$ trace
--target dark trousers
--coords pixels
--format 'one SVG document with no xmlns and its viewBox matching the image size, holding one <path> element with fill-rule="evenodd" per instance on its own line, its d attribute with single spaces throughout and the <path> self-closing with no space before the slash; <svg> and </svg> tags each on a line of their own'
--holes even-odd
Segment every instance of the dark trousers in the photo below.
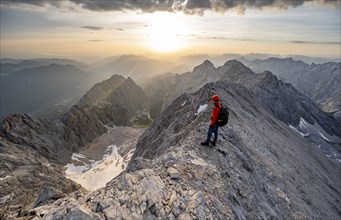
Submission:
<svg viewBox="0 0 341 220">
<path fill-rule="evenodd" d="M 208 142 L 206 143 L 210 142 L 212 135 L 213 132 L 214 134 L 214 140 L 216 143 L 218 136 L 218 130 L 219 126 L 216 124 L 211 128 L 210 126 L 209 128 L 206 142 Z"/>
</svg>

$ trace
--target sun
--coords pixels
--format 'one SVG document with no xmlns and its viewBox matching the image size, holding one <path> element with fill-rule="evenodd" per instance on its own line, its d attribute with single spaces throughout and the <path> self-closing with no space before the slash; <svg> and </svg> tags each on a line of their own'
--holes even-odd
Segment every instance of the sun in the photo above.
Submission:
<svg viewBox="0 0 341 220">
<path fill-rule="evenodd" d="M 146 35 L 147 39 L 146 46 L 154 51 L 166 53 L 173 52 L 183 49 L 186 45 L 185 38 L 186 32 L 188 32 L 188 28 L 186 28 L 186 23 L 181 20 L 180 18 L 173 14 L 169 13 L 155 13 L 150 16 L 148 20 L 148 24 L 146 27 Z"/>
</svg>

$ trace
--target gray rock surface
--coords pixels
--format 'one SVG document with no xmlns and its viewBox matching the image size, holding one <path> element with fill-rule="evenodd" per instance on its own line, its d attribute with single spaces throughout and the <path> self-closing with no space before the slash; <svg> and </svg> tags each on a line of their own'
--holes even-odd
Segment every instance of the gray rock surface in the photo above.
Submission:
<svg viewBox="0 0 341 220">
<path fill-rule="evenodd" d="M 96 138 L 108 131 L 105 125 L 128 125 L 131 118 L 140 113 L 148 106 L 148 100 L 142 89 L 135 84 L 130 78 L 126 79 L 120 76 L 115 75 L 107 80 L 97 84 L 60 120 L 48 120 L 36 119 L 26 115 L 12 115 L 8 117 L 1 123 L 0 132 L 0 185 L 2 190 L 0 190 L 0 202 L 1 200 L 0 212 L 6 214 L 5 218 L 10 218 L 17 215 L 27 216 L 26 210 L 33 207 L 35 201 L 44 187 L 52 186 L 63 193 L 69 193 L 80 188 L 80 186 L 64 177 L 62 168 L 71 158 L 72 153 L 77 151 Z"/>
<path fill-rule="evenodd" d="M 93 218 L 106 219 L 337 219 L 341 218 L 340 193 L 341 166 L 323 155 L 304 138 L 291 129 L 284 123 L 276 118 L 254 98 L 254 93 L 239 85 L 226 82 L 218 82 L 205 85 L 201 90 L 193 94 L 185 94 L 176 99 L 141 137 L 127 171 L 122 173 L 103 188 L 86 195 L 76 198 L 72 195 L 58 200 L 53 203 L 30 210 L 36 217 L 63 218 L 74 215 L 71 211 L 75 207 L 81 207 L 84 213 Z M 199 144 L 206 136 L 211 107 L 196 115 L 199 106 L 206 103 L 213 94 L 220 94 L 223 103 L 230 103 L 230 117 L 229 124 L 219 130 L 220 135 L 216 147 L 204 147 Z M 172 178 L 168 173 L 171 166 L 180 174 L 178 178 Z"/>
<path fill-rule="evenodd" d="M 321 64 L 314 64 L 309 65 L 301 61 L 297 61 L 290 58 L 283 59 L 275 58 L 271 58 L 264 60 L 242 61 L 254 71 L 258 73 L 263 72 L 267 70 L 270 71 L 277 76 L 277 77 L 285 82 L 291 83 L 296 89 L 309 97 L 322 109 L 327 112 L 333 113 L 341 111 L 341 104 L 340 100 L 341 92 L 340 86 L 341 82 L 341 62 L 328 62 Z M 341 121 L 339 116 L 334 114 L 339 121 Z"/>
<path fill-rule="evenodd" d="M 11 142 L 0 136 L 0 214 L 1 212 L 0 219 L 15 219 L 17 216 L 26 218 L 29 214 L 28 210 L 35 206 L 34 202 L 36 201 L 39 195 L 45 187 L 53 187 L 66 194 L 70 193 L 80 188 L 80 186 L 72 181 L 64 177 L 62 167 L 54 162 L 50 161 L 36 150 L 34 145 L 19 144 Z M 47 200 L 46 196 L 43 200 Z M 58 196 L 54 197 L 57 199 Z"/>
<path fill-rule="evenodd" d="M 63 197 L 63 193 L 53 187 L 49 186 L 46 186 L 41 193 L 38 198 L 35 202 L 33 207 L 35 208 L 44 204 L 46 204 L 50 202 L 58 199 L 62 197 Z"/>
<path fill-rule="evenodd" d="M 341 125 L 332 117 L 321 110 L 307 97 L 295 89 L 292 85 L 277 79 L 277 77 L 268 71 L 258 74 L 253 74 L 245 71 L 241 71 L 240 74 L 236 74 L 235 68 L 225 68 L 223 66 L 218 68 L 222 75 L 222 80 L 238 83 L 243 85 L 254 93 L 256 99 L 277 118 L 285 123 L 297 126 L 299 124 L 300 118 L 304 118 L 308 122 L 313 124 L 314 120 L 322 126 L 322 128 L 330 134 L 341 137 Z M 239 63 L 234 64 L 242 69 L 243 64 Z"/>
<path fill-rule="evenodd" d="M 65 139 L 69 142 L 77 143 L 77 145 L 83 146 L 107 131 L 105 125 L 112 124 L 124 126 L 130 125 L 129 121 L 132 117 L 141 113 L 148 107 L 149 103 L 148 99 L 141 88 L 137 86 L 131 78 L 126 79 L 122 76 L 114 75 L 109 79 L 95 85 L 90 91 L 85 94 L 77 105 L 73 106 L 70 110 L 62 119 L 62 121 L 65 125 Z"/>
<path fill-rule="evenodd" d="M 160 112 L 170 105 L 175 98 L 176 98 L 185 92 L 190 93 L 195 92 L 207 83 L 216 81 L 220 79 L 220 75 L 218 73 L 216 69 L 210 61 L 206 60 L 200 65 L 194 68 L 192 72 L 187 72 L 182 74 L 170 75 L 169 74 L 162 77 L 157 77 L 145 88 L 146 94 L 150 97 L 151 103 L 151 107 L 152 117 L 155 118 L 160 114 Z"/>
<path fill-rule="evenodd" d="M 151 99 L 152 107 L 158 106 L 154 110 L 162 110 L 173 100 L 184 92 L 193 92 L 199 90 L 204 82 L 211 81 L 211 82 L 221 80 L 240 84 L 244 86 L 253 93 L 255 99 L 262 104 L 264 108 L 274 115 L 278 119 L 289 125 L 296 127 L 300 124 L 301 118 L 311 124 L 319 124 L 329 135 L 337 137 L 338 141 L 326 141 L 322 136 L 306 136 L 312 143 L 325 149 L 329 152 L 333 151 L 332 155 L 336 159 L 340 159 L 341 151 L 340 145 L 341 139 L 341 126 L 339 122 L 329 114 L 327 114 L 321 110 L 307 97 L 298 91 L 291 85 L 280 80 L 274 75 L 268 71 L 257 74 L 237 60 L 232 60 L 227 62 L 222 66 L 216 68 L 208 61 L 197 67 L 191 72 L 178 75 L 163 77 L 156 79 L 146 89 L 146 93 L 150 95 Z M 298 64 L 298 69 L 303 66 Z M 169 86 L 163 86 L 169 82 Z M 230 102 L 225 104 L 229 106 Z M 182 103 L 185 103 L 185 98 Z"/>
<path fill-rule="evenodd" d="M 175 168 L 171 167 L 170 166 L 167 170 L 168 175 L 173 179 L 178 179 L 180 177 L 180 173 Z"/>
</svg>

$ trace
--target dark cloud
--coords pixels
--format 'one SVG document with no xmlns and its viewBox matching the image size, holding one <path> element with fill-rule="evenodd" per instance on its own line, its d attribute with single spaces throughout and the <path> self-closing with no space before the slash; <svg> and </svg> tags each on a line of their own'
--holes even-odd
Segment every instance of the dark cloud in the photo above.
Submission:
<svg viewBox="0 0 341 220">
<path fill-rule="evenodd" d="M 301 44 L 325 44 L 336 45 L 340 45 L 341 43 L 341 42 L 332 42 L 316 41 L 301 41 L 295 40 L 297 41 L 291 41 L 288 43 Z"/>
<path fill-rule="evenodd" d="M 84 9 L 95 11 L 114 11 L 135 10 L 139 10 L 144 12 L 167 11 L 175 12 L 180 11 L 192 14 L 197 13 L 202 14 L 205 10 L 209 10 L 219 12 L 224 12 L 233 9 L 243 13 L 248 8 L 256 8 L 260 9 L 270 7 L 285 9 L 299 6 L 307 2 L 313 2 L 314 4 L 327 5 L 337 7 L 341 7 L 341 0 L 67 0 L 63 1 L 49 0 L 1 0 L 1 5 L 8 5 L 27 4 L 39 6 L 44 6 L 48 4 L 58 7 L 62 7 L 67 2 L 73 3 Z"/>
<path fill-rule="evenodd" d="M 57 7 L 61 7 L 63 3 L 63 1 L 56 0 L 0 0 L 0 5 L 6 5 L 10 6 L 21 5 L 29 5 L 43 7 L 43 6 L 52 5 Z"/>
<path fill-rule="evenodd" d="M 29 5 L 44 6 L 51 2 L 52 1 L 44 0 L 34 0 L 30 1 L 26 0 L 2 0 L 0 1 L 2 5 L 12 5 L 25 4 Z"/>
<path fill-rule="evenodd" d="M 117 28 L 114 30 L 123 31 L 125 30 L 121 28 Z"/>
<path fill-rule="evenodd" d="M 212 7 L 211 1 L 209 0 L 203 0 L 199 1 L 195 0 L 188 0 L 186 4 L 186 8 L 189 9 L 207 9 Z"/>
<path fill-rule="evenodd" d="M 93 26 L 83 26 L 81 27 L 87 29 L 97 31 L 104 29 L 103 27 Z"/>
<path fill-rule="evenodd" d="M 68 0 L 81 6 L 82 8 L 95 11 L 111 11 L 134 10 L 141 10 L 145 12 L 162 11 L 172 11 L 172 7 L 175 1 L 173 0 L 102 0 L 98 1 L 88 0 Z"/>
</svg>

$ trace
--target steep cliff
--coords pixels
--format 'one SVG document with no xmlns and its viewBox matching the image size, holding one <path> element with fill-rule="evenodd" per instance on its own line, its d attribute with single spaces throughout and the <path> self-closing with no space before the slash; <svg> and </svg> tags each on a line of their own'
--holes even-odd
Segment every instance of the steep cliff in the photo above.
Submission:
<svg viewBox="0 0 341 220">
<path fill-rule="evenodd" d="M 327 112 L 333 113 L 337 113 L 333 115 L 341 122 L 341 106 L 340 99 L 341 91 L 340 87 L 341 79 L 341 62 L 328 62 L 320 64 L 314 64 L 309 65 L 301 61 L 294 60 L 291 58 L 282 59 L 278 58 L 270 58 L 265 60 L 258 60 L 250 61 L 244 60 L 243 62 L 253 70 L 258 73 L 265 71 L 270 71 L 283 81 L 292 84 L 296 89 L 309 97 L 322 109 Z"/>
<path fill-rule="evenodd" d="M 221 80 L 241 84 L 254 94 L 254 98 L 266 109 L 274 115 L 278 119 L 300 132 L 309 140 L 322 150 L 325 154 L 337 160 L 341 160 L 341 150 L 340 146 L 341 140 L 341 124 L 332 117 L 319 109 L 309 98 L 295 89 L 291 84 L 285 83 L 268 71 L 257 74 L 237 60 L 230 60 L 220 67 L 216 68 L 208 61 L 197 67 L 192 72 L 161 78 L 151 83 L 146 89 L 147 93 L 152 97 L 159 97 L 151 100 L 152 106 L 161 105 L 158 109 L 162 109 L 170 104 L 169 103 L 184 92 L 190 93 L 199 90 L 205 81 L 212 82 Z M 171 83 L 169 87 L 165 86 L 156 86 Z M 307 126 L 302 125 L 307 121 Z"/>
<path fill-rule="evenodd" d="M 71 158 L 72 153 L 77 151 L 96 138 L 107 131 L 106 126 L 118 125 L 118 126 L 130 124 L 130 119 L 139 114 L 148 106 L 148 100 L 142 89 L 135 84 L 130 78 L 126 79 L 120 76 L 114 75 L 109 79 L 97 84 L 81 99 L 79 103 L 71 108 L 69 112 L 65 114 L 61 120 L 47 120 L 37 119 L 24 115 L 13 115 L 9 116 L 2 122 L 0 130 L 0 165 L 1 169 L 0 176 L 0 184 L 1 188 L 0 197 L 0 212 L 4 214 L 0 218 L 11 218 L 18 215 L 23 216 L 28 214 L 25 210 L 32 208 L 35 200 L 44 187 L 48 186 L 52 186 L 63 193 L 69 193 L 81 187 L 70 180 L 64 177 L 62 166 L 66 164 Z"/>
</svg>

